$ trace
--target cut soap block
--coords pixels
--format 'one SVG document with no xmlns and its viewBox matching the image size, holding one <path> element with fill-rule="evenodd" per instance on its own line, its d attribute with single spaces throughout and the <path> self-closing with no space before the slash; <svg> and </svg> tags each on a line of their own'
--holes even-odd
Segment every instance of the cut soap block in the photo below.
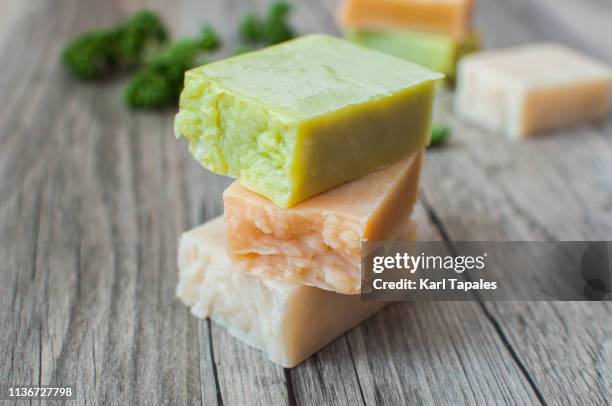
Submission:
<svg viewBox="0 0 612 406">
<path fill-rule="evenodd" d="M 474 2 L 473 0 L 345 0 L 339 15 L 340 24 L 346 28 L 362 29 L 369 30 L 406 29 L 441 34 L 458 40 L 462 40 L 469 36 L 472 30 L 471 25 Z"/>
<path fill-rule="evenodd" d="M 474 32 L 462 40 L 456 40 L 443 35 L 403 30 L 383 31 L 361 30 L 349 30 L 345 32 L 348 39 L 358 44 L 382 51 L 420 65 L 437 72 L 443 73 L 450 83 L 454 80 L 457 62 L 463 56 L 478 50 L 480 43 L 479 36 Z"/>
<path fill-rule="evenodd" d="M 393 163 L 421 149 L 428 144 L 435 83 L 442 75 L 394 57 L 325 35 L 310 35 L 256 52 L 205 65 L 187 72 L 175 126 L 175 133 L 186 138 L 193 156 L 205 167 L 214 172 L 240 178 L 242 185 L 270 199 L 279 207 L 290 207 L 314 195 Z"/>
<path fill-rule="evenodd" d="M 492 131 L 503 132 L 510 137 L 519 138 L 541 131 L 601 118 L 609 113 L 612 84 L 612 69 L 564 46 L 550 43 L 546 43 L 499 50 L 494 50 L 467 56 L 459 62 L 455 105 L 457 113 L 462 117 Z"/>
<path fill-rule="evenodd" d="M 179 282 L 176 295 L 191 309 L 192 314 L 201 318 L 211 317 L 214 321 L 227 329 L 229 333 L 247 344 L 264 351 L 272 361 L 285 367 L 293 367 L 383 307 L 385 302 L 361 301 L 360 295 L 343 295 L 311 287 L 264 278 L 235 271 L 225 251 L 223 218 L 220 217 L 188 232 L 181 237 L 179 248 Z M 407 228 L 405 232 L 412 233 L 414 228 Z"/>
<path fill-rule="evenodd" d="M 380 241 L 395 240 L 409 218 L 418 196 L 419 177 L 423 159 L 422 150 L 385 169 L 380 170 L 316 196 L 290 209 L 280 209 L 264 198 L 247 190 L 236 180 L 224 193 L 224 201 L 229 253 L 237 269 L 260 276 L 278 279 L 293 283 L 305 284 L 346 294 L 360 294 L 360 244 L 361 240 Z"/>
</svg>

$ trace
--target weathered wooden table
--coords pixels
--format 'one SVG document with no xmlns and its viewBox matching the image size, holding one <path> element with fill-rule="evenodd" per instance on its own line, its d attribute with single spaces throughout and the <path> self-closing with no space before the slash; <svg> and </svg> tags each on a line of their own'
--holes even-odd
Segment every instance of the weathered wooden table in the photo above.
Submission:
<svg viewBox="0 0 612 406">
<path fill-rule="evenodd" d="M 395 304 L 344 336 L 294 370 L 282 370 L 214 324 L 195 319 L 175 297 L 177 238 L 181 232 L 222 212 L 221 193 L 229 180 L 208 173 L 189 157 L 184 143 L 173 139 L 173 112 L 131 113 L 121 103 L 122 79 L 96 84 L 82 84 L 68 78 L 57 60 L 65 39 L 86 28 L 109 24 L 144 5 L 160 10 L 178 35 L 194 34 L 202 22 L 211 21 L 223 32 L 228 51 L 236 41 L 236 23 L 245 10 L 263 10 L 265 1 L 211 0 L 158 1 L 6 0 L 0 3 L 0 90 L 3 100 L 0 110 L 0 382 L 25 384 L 76 383 L 79 404 L 380 404 L 545 404 L 604 405 L 612 403 L 612 305 L 608 303 L 519 303 L 511 302 L 413 303 Z M 417 212 L 423 239 L 612 240 L 612 123 L 582 126 L 524 143 L 513 143 L 460 122 L 450 114 L 451 96 L 438 100 L 437 120 L 453 125 L 455 138 L 448 147 L 428 153 L 423 182 L 422 205 Z M 476 22 L 488 48 L 542 40 L 562 41 L 612 64 L 612 3 L 606 0 L 479 0 Z M 296 4 L 294 20 L 300 32 L 323 31 L 337 33 L 334 22 L 335 1 L 304 0 Z"/>
</svg>

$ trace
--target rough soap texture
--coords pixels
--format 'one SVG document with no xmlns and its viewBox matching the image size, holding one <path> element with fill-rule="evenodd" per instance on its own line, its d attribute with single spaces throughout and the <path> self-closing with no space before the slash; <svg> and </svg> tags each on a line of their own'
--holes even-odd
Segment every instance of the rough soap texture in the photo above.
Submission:
<svg viewBox="0 0 612 406">
<path fill-rule="evenodd" d="M 346 294 L 360 293 L 360 244 L 362 240 L 382 241 L 395 239 L 402 228 L 408 221 L 418 195 L 419 176 L 424 152 L 419 152 L 385 169 L 375 172 L 316 196 L 290 209 L 280 209 L 264 198 L 243 188 L 237 180 L 224 193 L 224 201 L 228 240 L 228 253 L 239 270 L 261 276 L 278 279 L 293 283 L 302 283 Z"/>
<path fill-rule="evenodd" d="M 394 57 L 335 38 L 322 35 L 311 35 L 260 51 L 209 64 L 188 72 L 175 125 L 176 134 L 185 137 L 195 158 L 211 171 L 240 178 L 242 185 L 269 198 L 279 207 L 290 207 L 316 194 L 395 162 L 424 147 L 428 143 L 435 82 L 441 75 Z"/>
<path fill-rule="evenodd" d="M 472 30 L 471 25 L 474 4 L 474 0 L 345 0 L 339 14 L 340 24 L 347 28 L 375 30 L 400 29 L 406 29 L 440 34 L 451 37 L 457 40 L 462 40 L 469 36 Z"/>
<path fill-rule="evenodd" d="M 612 83 L 612 69 L 562 45 L 544 43 L 499 50 L 488 51 L 464 57 L 460 62 L 458 70 L 456 100 L 456 110 L 459 115 L 492 131 L 500 131 L 513 138 L 526 136 L 541 131 L 601 118 L 609 114 Z"/>
<path fill-rule="evenodd" d="M 403 30 L 374 31 L 370 30 L 346 30 L 346 37 L 356 43 L 382 51 L 444 74 L 450 84 L 454 79 L 457 62 L 462 56 L 479 50 L 480 40 L 477 34 L 473 33 L 461 40 L 456 40 L 443 35 Z"/>
<path fill-rule="evenodd" d="M 177 295 L 191 310 L 194 315 L 201 318 L 209 317 L 227 329 L 229 333 L 246 343 L 265 352 L 272 361 L 285 367 L 293 367 L 349 329 L 364 320 L 384 306 L 384 302 L 362 302 L 359 295 L 343 295 L 307 286 L 292 284 L 242 273 L 234 270 L 225 251 L 223 218 L 218 218 L 182 235 L 179 247 L 179 280 Z M 406 232 L 413 232 L 410 227 Z"/>
</svg>

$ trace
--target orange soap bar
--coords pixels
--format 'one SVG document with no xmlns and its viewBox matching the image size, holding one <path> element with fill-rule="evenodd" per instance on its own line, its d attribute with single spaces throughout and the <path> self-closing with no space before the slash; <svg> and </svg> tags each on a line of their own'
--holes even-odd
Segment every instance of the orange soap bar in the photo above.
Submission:
<svg viewBox="0 0 612 406">
<path fill-rule="evenodd" d="M 236 180 L 224 193 L 224 199 L 228 253 L 236 268 L 244 272 L 288 282 L 308 285 L 347 294 L 356 294 L 360 292 L 360 244 L 362 240 L 378 241 L 393 240 L 406 225 L 418 196 L 418 185 L 424 152 L 420 151 L 392 165 L 313 197 L 289 209 L 279 208 L 267 199 L 244 188 Z"/>
<path fill-rule="evenodd" d="M 470 0 L 345 0 L 339 16 L 340 22 L 344 27 L 360 29 L 407 29 L 442 34 L 458 40 L 466 38 L 471 32 L 471 20 L 474 1 Z"/>
</svg>

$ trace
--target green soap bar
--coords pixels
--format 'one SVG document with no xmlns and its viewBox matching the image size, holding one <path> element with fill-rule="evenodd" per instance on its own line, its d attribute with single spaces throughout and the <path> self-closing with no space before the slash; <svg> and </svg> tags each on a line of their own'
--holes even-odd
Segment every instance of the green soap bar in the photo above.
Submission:
<svg viewBox="0 0 612 406">
<path fill-rule="evenodd" d="M 196 68 L 186 73 L 185 86 L 180 99 L 180 109 L 175 122 L 175 133 L 188 139 L 191 153 L 205 167 L 214 172 L 240 178 L 243 186 L 272 200 L 279 207 L 290 207 L 314 195 L 383 167 L 425 147 L 429 143 L 432 106 L 436 82 L 442 75 L 386 54 L 365 48 L 344 40 L 324 35 L 310 35 L 256 52 L 244 54 Z"/>
<path fill-rule="evenodd" d="M 458 60 L 464 55 L 477 51 L 480 46 L 480 39 L 477 33 L 473 33 L 461 42 L 442 35 L 410 31 L 371 31 L 349 30 L 345 32 L 347 38 L 356 43 L 382 51 L 444 74 L 447 80 L 453 82 L 455 75 L 455 71 Z"/>
</svg>

